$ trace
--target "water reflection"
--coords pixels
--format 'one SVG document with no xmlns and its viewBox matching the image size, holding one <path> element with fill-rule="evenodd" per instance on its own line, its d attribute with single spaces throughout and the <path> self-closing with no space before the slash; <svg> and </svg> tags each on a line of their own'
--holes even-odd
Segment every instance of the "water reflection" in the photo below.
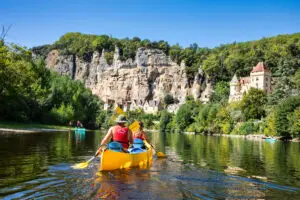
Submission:
<svg viewBox="0 0 300 200">
<path fill-rule="evenodd" d="M 77 146 L 84 143 L 85 139 L 85 132 L 77 131 L 74 132 L 75 136 L 75 140 L 76 146 Z"/>
<path fill-rule="evenodd" d="M 184 163 L 192 163 L 198 166 L 223 172 L 245 176 L 260 177 L 263 179 L 283 184 L 300 187 L 300 161 L 299 157 L 300 147 L 300 143 L 288 143 L 280 142 L 270 143 L 263 141 L 254 141 L 238 138 L 219 137 L 196 135 L 166 134 L 166 138 L 173 150 L 178 153 Z"/>
<path fill-rule="evenodd" d="M 154 160 L 152 166 L 145 169 L 117 170 L 110 172 L 98 172 L 100 159 L 94 160 L 86 170 L 74 170 L 69 166 L 88 159 L 94 154 L 104 133 L 96 132 L 87 132 L 83 135 L 72 132 L 64 133 L 48 133 L 16 135 L 0 135 L 0 197 L 5 199 L 18 198 L 28 199 L 37 198 L 75 199 L 120 199 L 124 198 L 141 199 L 221 199 L 226 198 L 230 199 L 285 198 L 295 199 L 300 198 L 300 161 L 299 157 L 300 143 L 284 143 L 280 142 L 268 143 L 261 141 L 250 141 L 238 138 L 215 137 L 198 135 L 192 135 L 149 133 L 149 140 L 154 144 L 158 151 L 163 151 L 168 155 L 167 159 Z"/>
</svg>

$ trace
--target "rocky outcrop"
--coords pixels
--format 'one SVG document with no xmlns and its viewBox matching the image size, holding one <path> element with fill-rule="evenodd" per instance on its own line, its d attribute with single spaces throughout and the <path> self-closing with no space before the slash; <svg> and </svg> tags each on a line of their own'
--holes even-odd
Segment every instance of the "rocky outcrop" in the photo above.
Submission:
<svg viewBox="0 0 300 200">
<path fill-rule="evenodd" d="M 121 61 L 118 47 L 115 48 L 113 63 L 109 66 L 104 57 L 104 50 L 100 53 L 95 51 L 90 62 L 86 62 L 74 55 L 60 55 L 58 50 L 54 50 L 49 53 L 47 59 L 47 67 L 52 69 L 58 72 L 62 75 L 68 75 L 77 80 L 82 80 L 86 87 L 90 88 L 94 94 L 98 95 L 104 102 L 113 102 L 124 105 L 133 101 L 142 103 L 152 100 L 161 101 L 166 94 L 170 94 L 181 103 L 184 103 L 186 95 L 192 95 L 196 98 L 201 97 L 201 85 L 205 78 L 201 70 L 197 75 L 193 84 L 189 88 L 188 80 L 185 71 L 185 65 L 183 61 L 180 66 L 173 62 L 163 51 L 156 49 L 139 48 L 136 53 L 135 60 L 129 59 L 125 61 Z"/>
</svg>

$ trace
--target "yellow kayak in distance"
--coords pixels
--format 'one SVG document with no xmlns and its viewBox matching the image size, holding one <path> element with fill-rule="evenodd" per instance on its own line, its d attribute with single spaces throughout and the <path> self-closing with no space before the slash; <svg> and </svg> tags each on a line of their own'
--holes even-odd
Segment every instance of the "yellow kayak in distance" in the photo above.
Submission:
<svg viewBox="0 0 300 200">
<path fill-rule="evenodd" d="M 137 153 L 130 153 L 118 152 L 110 150 L 106 150 L 102 152 L 101 156 L 100 171 L 106 171 L 120 169 L 126 169 L 135 167 L 144 168 L 149 167 L 152 163 L 152 148 L 150 145 L 145 151 Z"/>
</svg>

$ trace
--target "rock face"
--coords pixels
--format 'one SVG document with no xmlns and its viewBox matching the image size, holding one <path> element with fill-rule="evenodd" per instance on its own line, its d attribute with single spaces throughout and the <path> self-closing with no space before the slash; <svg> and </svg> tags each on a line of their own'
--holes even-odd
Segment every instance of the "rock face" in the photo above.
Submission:
<svg viewBox="0 0 300 200">
<path fill-rule="evenodd" d="M 63 75 L 68 75 L 77 80 L 82 80 L 86 87 L 91 89 L 91 91 L 106 103 L 116 103 L 120 105 L 127 105 L 132 103 L 144 105 L 147 102 L 153 101 L 158 102 L 162 102 L 163 97 L 168 93 L 178 100 L 180 104 L 184 103 L 186 95 L 192 95 L 196 98 L 201 97 L 201 84 L 204 78 L 203 73 L 199 72 L 193 84 L 189 87 L 184 64 L 179 65 L 173 62 L 163 51 L 156 49 L 139 48 L 136 53 L 135 60 L 129 59 L 125 61 L 121 61 L 119 57 L 119 50 L 116 46 L 114 55 L 113 64 L 109 66 L 104 57 L 104 49 L 101 54 L 95 51 L 90 62 L 83 61 L 74 55 L 60 55 L 58 51 L 54 50 L 49 53 L 47 59 L 47 67 L 56 71 Z M 147 106 L 152 105 L 149 102 Z"/>
</svg>

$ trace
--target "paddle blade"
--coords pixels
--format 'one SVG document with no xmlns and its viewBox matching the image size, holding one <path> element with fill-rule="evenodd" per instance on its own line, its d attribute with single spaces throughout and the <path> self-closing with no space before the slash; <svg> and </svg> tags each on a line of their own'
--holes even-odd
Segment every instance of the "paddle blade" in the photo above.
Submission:
<svg viewBox="0 0 300 200">
<path fill-rule="evenodd" d="M 140 129 L 139 122 L 138 121 L 134 121 L 129 127 L 129 129 L 133 132 L 138 131 L 139 127 Z"/>
<path fill-rule="evenodd" d="M 80 163 L 79 163 L 75 165 L 72 166 L 73 169 L 83 169 L 88 167 L 89 163 L 89 161 L 86 162 Z"/>
<path fill-rule="evenodd" d="M 118 115 L 122 115 L 120 114 L 125 115 L 126 115 L 124 111 L 118 106 L 117 106 L 115 110 Z"/>
<path fill-rule="evenodd" d="M 156 152 L 158 153 L 156 154 L 158 158 L 166 158 L 167 157 L 164 153 L 160 152 Z"/>
</svg>

